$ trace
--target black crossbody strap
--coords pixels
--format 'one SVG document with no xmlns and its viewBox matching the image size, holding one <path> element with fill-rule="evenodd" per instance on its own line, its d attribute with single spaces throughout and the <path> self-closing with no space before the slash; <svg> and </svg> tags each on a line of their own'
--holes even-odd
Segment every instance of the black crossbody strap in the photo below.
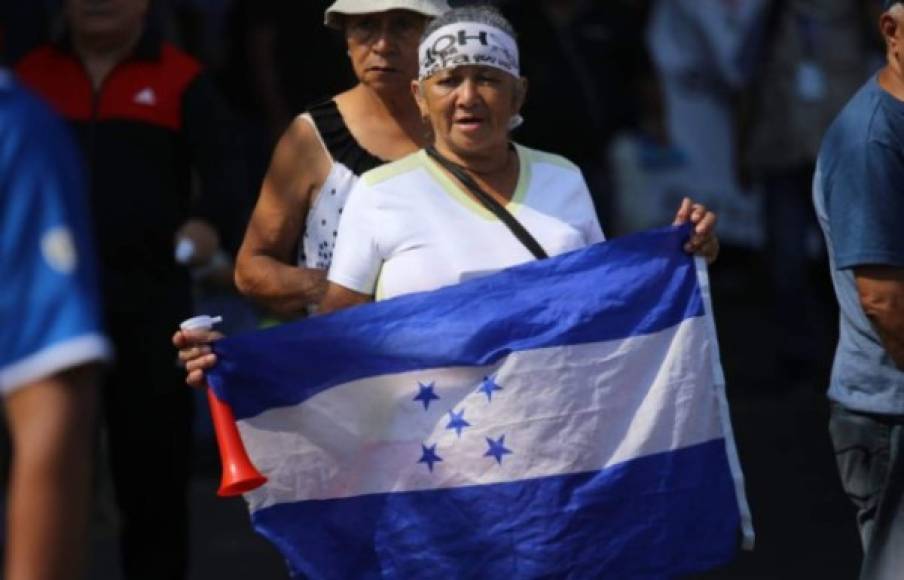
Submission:
<svg viewBox="0 0 904 580">
<path fill-rule="evenodd" d="M 442 156 L 432 145 L 425 150 L 429 156 L 455 176 L 464 186 L 468 188 L 487 210 L 494 214 L 498 219 L 504 223 L 521 243 L 538 259 L 543 259 L 549 256 L 539 243 L 511 213 L 479 186 L 473 178 L 461 167 Z"/>
</svg>

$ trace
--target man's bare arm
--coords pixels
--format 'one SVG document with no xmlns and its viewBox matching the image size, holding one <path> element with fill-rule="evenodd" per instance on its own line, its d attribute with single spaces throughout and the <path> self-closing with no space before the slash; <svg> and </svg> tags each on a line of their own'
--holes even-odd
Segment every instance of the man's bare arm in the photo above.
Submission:
<svg viewBox="0 0 904 580">
<path fill-rule="evenodd" d="M 92 452 L 95 441 L 95 424 L 98 370 L 96 365 L 86 364 L 33 382 L 17 390 L 4 401 L 14 449 L 10 489 L 10 502 L 7 516 L 10 533 L 6 547 L 5 577 L 10 579 L 79 577 L 83 567 L 89 524 L 91 486 L 93 469 Z"/>
<path fill-rule="evenodd" d="M 853 269 L 861 305 L 866 315 L 876 328 L 884 347 L 899 369 L 904 370 L 904 268 L 885 266 L 864 266 Z"/>
</svg>

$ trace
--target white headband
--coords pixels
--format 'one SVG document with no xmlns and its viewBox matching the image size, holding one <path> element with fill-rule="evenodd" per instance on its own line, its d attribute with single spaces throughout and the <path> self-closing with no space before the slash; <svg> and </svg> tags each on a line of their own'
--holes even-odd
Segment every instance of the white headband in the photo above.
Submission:
<svg viewBox="0 0 904 580">
<path fill-rule="evenodd" d="M 459 22 L 446 25 L 431 33 L 419 46 L 419 78 L 423 80 L 442 70 L 467 65 L 483 65 L 499 69 L 516 77 L 520 76 L 518 47 L 513 37 L 500 29 L 490 25 L 470 22 Z"/>
</svg>

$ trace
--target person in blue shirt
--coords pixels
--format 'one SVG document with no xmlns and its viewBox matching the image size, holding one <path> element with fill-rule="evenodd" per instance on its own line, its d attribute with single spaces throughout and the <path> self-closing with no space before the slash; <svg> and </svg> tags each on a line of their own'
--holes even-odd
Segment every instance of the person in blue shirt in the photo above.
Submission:
<svg viewBox="0 0 904 580">
<path fill-rule="evenodd" d="M 0 286 L 0 388 L 13 446 L 8 512 L 8 528 L 4 577 L 8 580 L 47 580 L 79 577 L 87 537 L 95 425 L 96 391 L 94 363 L 109 357 L 109 344 L 101 329 L 93 259 L 83 195 L 81 164 L 69 135 L 48 109 L 19 86 L 8 73 L 0 70 Z"/>
<path fill-rule="evenodd" d="M 818 156 L 813 195 L 816 212 L 828 246 L 832 280 L 840 309 L 840 332 L 828 393 L 832 403 L 830 431 L 844 488 L 858 510 L 857 518 L 864 552 L 861 579 L 899 579 L 904 570 L 904 226 L 904 51 L 904 3 L 894 0 L 885 0 L 879 23 L 887 48 L 887 64 L 856 93 L 826 133 Z"/>
</svg>

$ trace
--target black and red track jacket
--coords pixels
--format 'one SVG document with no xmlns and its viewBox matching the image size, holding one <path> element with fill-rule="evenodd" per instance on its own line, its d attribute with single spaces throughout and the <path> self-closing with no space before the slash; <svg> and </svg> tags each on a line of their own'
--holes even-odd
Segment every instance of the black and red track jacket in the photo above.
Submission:
<svg viewBox="0 0 904 580">
<path fill-rule="evenodd" d="M 145 32 L 132 56 L 115 67 L 97 91 L 69 41 L 43 46 L 26 55 L 15 68 L 22 81 L 45 98 L 71 125 L 86 156 L 98 250 L 101 260 L 106 305 L 117 312 L 136 312 L 152 307 L 186 309 L 190 305 L 189 277 L 174 261 L 174 233 L 190 216 L 206 219 L 215 225 L 228 248 L 234 248 L 243 228 L 249 189 L 238 136 L 230 113 L 197 61 L 163 40 L 151 30 Z M 192 197 L 192 169 L 201 177 L 201 195 Z"/>
</svg>

